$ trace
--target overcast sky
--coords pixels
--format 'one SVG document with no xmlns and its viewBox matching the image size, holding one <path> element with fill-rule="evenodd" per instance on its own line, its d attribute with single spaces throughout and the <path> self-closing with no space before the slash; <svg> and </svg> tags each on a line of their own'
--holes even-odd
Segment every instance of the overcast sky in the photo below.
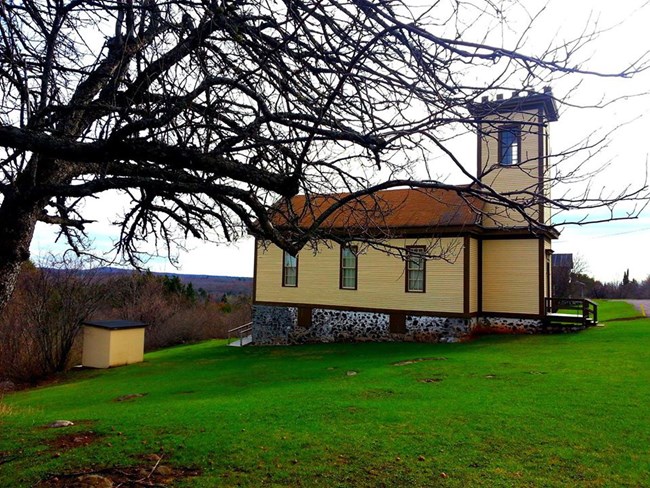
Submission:
<svg viewBox="0 0 650 488">
<path fill-rule="evenodd" d="M 566 105 L 561 109 L 560 120 L 551 125 L 551 142 L 554 152 L 567 148 L 592 133 L 603 134 L 616 129 L 602 151 L 594 155 L 589 164 L 592 169 L 607 164 L 607 168 L 593 178 L 591 187 L 617 193 L 628 186 L 641 185 L 646 177 L 650 131 L 650 95 L 624 99 L 605 108 L 585 109 Z M 648 26 L 650 22 L 650 7 L 645 0 L 618 2 L 595 0 L 549 1 L 547 9 L 541 17 L 538 29 L 546 33 L 546 39 L 540 34 L 540 44 L 548 41 L 548 36 L 567 39 L 581 31 L 587 21 L 599 18 L 601 27 L 623 24 L 601 34 L 582 55 L 590 55 L 589 67 L 602 72 L 615 72 L 648 48 Z M 629 268 L 631 277 L 641 280 L 650 274 L 650 212 L 646 210 L 638 219 L 583 226 L 563 226 L 561 237 L 553 244 L 556 252 L 579 254 L 585 259 L 591 275 L 603 281 L 620 281 L 625 270 Z M 151 270 L 195 274 L 253 276 L 253 244 L 251 239 L 244 239 L 234 245 L 217 245 L 191 241 L 187 243 L 188 251 L 179 253 L 179 268 L 175 269 L 163 259 L 150 261 Z M 650 73 L 644 73 L 631 80 L 609 79 L 586 77 L 569 98 L 569 105 L 593 104 L 602 98 L 609 99 L 650 90 Z M 94 249 L 109 250 L 118 230 L 110 226 L 111 211 L 116 211 L 111 195 L 89 202 L 86 207 L 88 216 L 99 221 L 89 226 Z M 55 235 L 49 227 L 39 223 L 31 249 L 36 258 L 51 252 L 62 252 L 62 244 L 54 244 Z M 475 140 L 470 137 L 458 141 L 456 148 L 471 169 L 475 168 Z M 564 97 L 580 78 L 567 77 L 553 83 L 554 95 Z M 600 211 L 587 216 L 592 221 L 608 217 L 607 213 Z M 619 208 L 615 216 L 620 217 L 633 210 L 632 205 Z M 584 215 L 559 216 L 557 221 L 580 218 Z M 534 0 L 525 3 L 536 9 L 541 2 Z M 448 181 L 457 181 L 456 174 L 449 174 Z M 528 52 L 534 52 L 535 44 L 532 40 Z"/>
</svg>

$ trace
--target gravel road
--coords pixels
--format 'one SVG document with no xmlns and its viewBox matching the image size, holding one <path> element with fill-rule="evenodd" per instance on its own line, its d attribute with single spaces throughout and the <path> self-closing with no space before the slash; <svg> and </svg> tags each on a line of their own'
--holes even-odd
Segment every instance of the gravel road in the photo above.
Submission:
<svg viewBox="0 0 650 488">
<path fill-rule="evenodd" d="M 645 315 L 650 315 L 650 300 L 646 299 L 628 299 L 624 301 L 626 301 L 631 304 L 632 304 L 640 311 L 644 310 L 645 311 Z M 643 309 L 640 307 L 643 306 Z"/>
</svg>

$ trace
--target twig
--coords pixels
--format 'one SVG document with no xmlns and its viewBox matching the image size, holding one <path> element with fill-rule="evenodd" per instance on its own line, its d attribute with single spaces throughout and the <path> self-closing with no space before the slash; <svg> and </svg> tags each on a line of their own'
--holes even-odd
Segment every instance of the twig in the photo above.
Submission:
<svg viewBox="0 0 650 488">
<path fill-rule="evenodd" d="M 158 460 L 147 477 L 143 479 L 149 479 L 153 474 L 158 467 L 163 458 L 163 454 L 162 456 L 161 454 Z"/>
</svg>

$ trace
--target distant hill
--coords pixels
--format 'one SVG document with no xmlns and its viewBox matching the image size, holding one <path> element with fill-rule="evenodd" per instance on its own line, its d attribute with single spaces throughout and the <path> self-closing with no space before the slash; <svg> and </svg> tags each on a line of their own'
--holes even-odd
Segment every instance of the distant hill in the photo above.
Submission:
<svg viewBox="0 0 650 488">
<path fill-rule="evenodd" d="M 232 295 L 237 295 L 241 294 L 251 296 L 252 292 L 253 280 L 249 277 L 214 276 L 208 275 L 178 274 L 165 273 L 153 273 L 159 275 L 178 276 L 183 284 L 191 282 L 196 290 L 202 288 L 211 295 L 218 297 L 223 294 Z"/>
<path fill-rule="evenodd" d="M 202 288 L 209 294 L 218 299 L 222 294 L 233 295 L 242 295 L 252 296 L 253 279 L 249 277 L 238 277 L 215 275 L 170 273 L 158 272 L 154 272 L 151 274 L 163 276 L 166 275 L 171 277 L 178 276 L 182 283 L 186 284 L 191 282 L 195 290 Z M 112 275 L 131 274 L 134 270 L 128 269 L 105 267 L 97 269 L 101 274 Z"/>
</svg>

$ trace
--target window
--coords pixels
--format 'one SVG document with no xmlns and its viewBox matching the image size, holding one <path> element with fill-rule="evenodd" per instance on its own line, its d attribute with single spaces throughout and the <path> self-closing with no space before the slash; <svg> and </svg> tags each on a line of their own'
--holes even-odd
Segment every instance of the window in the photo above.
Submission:
<svg viewBox="0 0 650 488">
<path fill-rule="evenodd" d="M 293 256 L 285 251 L 283 255 L 282 281 L 282 285 L 286 287 L 297 287 L 298 281 L 298 261 L 297 256 Z"/>
<path fill-rule="evenodd" d="M 340 289 L 346 289 L 357 290 L 357 273 L 358 269 L 357 264 L 357 258 L 358 250 L 357 246 L 341 246 L 340 271 Z"/>
<path fill-rule="evenodd" d="M 519 155 L 520 151 L 520 131 L 519 127 L 507 127 L 499 130 L 499 161 L 501 165 L 511 165 L 520 163 Z"/>
<path fill-rule="evenodd" d="M 425 246 L 407 246 L 406 273 L 406 292 L 425 292 Z"/>
</svg>

